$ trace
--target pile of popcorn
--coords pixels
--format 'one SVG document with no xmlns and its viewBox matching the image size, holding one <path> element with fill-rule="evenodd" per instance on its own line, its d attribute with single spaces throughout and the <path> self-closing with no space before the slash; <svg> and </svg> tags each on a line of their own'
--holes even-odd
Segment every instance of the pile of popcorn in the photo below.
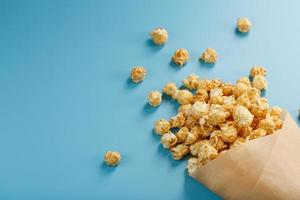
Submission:
<svg viewBox="0 0 300 200">
<path fill-rule="evenodd" d="M 174 159 L 179 160 L 190 154 L 187 166 L 189 172 L 199 166 L 204 165 L 209 161 L 217 157 L 223 153 L 250 140 L 269 135 L 281 128 L 283 123 L 280 117 L 282 110 L 278 106 L 270 108 L 267 98 L 261 97 L 261 90 L 267 89 L 266 75 L 266 71 L 264 67 L 256 66 L 251 69 L 251 80 L 247 77 L 242 77 L 234 84 L 223 82 L 219 80 L 202 80 L 196 74 L 192 74 L 182 81 L 183 84 L 186 89 L 178 89 L 174 83 L 168 83 L 163 89 L 163 93 L 169 96 L 180 104 L 177 114 L 169 120 L 163 119 L 157 120 L 154 125 L 154 132 L 161 136 L 161 142 L 164 148 L 169 149 Z M 155 98 L 158 102 L 153 103 L 154 100 L 148 98 L 151 105 L 159 105 L 161 98 L 158 91 L 155 91 Z"/>
</svg>

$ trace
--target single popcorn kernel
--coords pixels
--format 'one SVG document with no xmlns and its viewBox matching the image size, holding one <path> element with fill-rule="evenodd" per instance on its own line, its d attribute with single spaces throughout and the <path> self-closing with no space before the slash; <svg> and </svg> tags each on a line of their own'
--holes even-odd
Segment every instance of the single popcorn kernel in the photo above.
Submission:
<svg viewBox="0 0 300 200">
<path fill-rule="evenodd" d="M 162 45 L 166 43 L 168 39 L 168 33 L 166 29 L 162 28 L 157 28 L 153 30 L 150 34 L 150 36 L 151 36 L 154 43 L 158 45 Z"/>
<path fill-rule="evenodd" d="M 250 73 L 251 77 L 254 77 L 258 75 L 265 76 L 267 75 L 267 71 L 264 67 L 260 66 L 254 66 L 253 68 L 252 66 Z"/>
<path fill-rule="evenodd" d="M 189 59 L 189 54 L 187 50 L 182 48 L 181 48 L 177 50 L 176 50 L 172 58 L 172 61 L 176 64 L 180 66 L 183 66 Z"/>
<path fill-rule="evenodd" d="M 198 89 L 195 94 L 194 97 L 194 101 L 198 101 L 207 102 L 209 98 L 208 92 L 204 89 Z"/>
<path fill-rule="evenodd" d="M 171 132 L 167 133 L 163 135 L 162 134 L 161 141 L 161 142 L 164 148 L 169 149 L 174 146 L 175 146 L 177 142 L 177 138 L 176 135 Z"/>
<path fill-rule="evenodd" d="M 208 114 L 209 108 L 209 104 L 203 103 L 205 102 L 197 101 L 193 104 L 192 108 L 191 113 L 195 118 L 199 119 L 200 117 L 204 117 L 203 116 Z"/>
<path fill-rule="evenodd" d="M 188 116 L 185 121 L 185 127 L 189 128 L 190 129 L 191 129 L 198 124 L 198 119 L 193 116 Z"/>
<path fill-rule="evenodd" d="M 183 157 L 189 153 L 189 148 L 188 146 L 183 144 L 180 144 L 176 146 L 172 148 L 171 147 L 171 152 L 174 160 L 179 160 L 183 158 Z"/>
<path fill-rule="evenodd" d="M 267 88 L 267 82 L 265 76 L 260 75 L 256 75 L 256 77 L 255 75 L 252 81 L 252 86 L 257 89 L 260 90 L 268 89 Z"/>
<path fill-rule="evenodd" d="M 185 141 L 186 146 L 187 145 L 190 145 L 194 143 L 198 140 L 199 137 L 197 133 L 193 132 L 189 132 L 187 137 Z"/>
<path fill-rule="evenodd" d="M 184 143 L 189 133 L 189 129 L 185 127 L 182 127 L 176 134 L 177 139 L 177 143 L 182 144 L 180 143 Z"/>
<path fill-rule="evenodd" d="M 138 83 L 144 80 L 147 73 L 146 69 L 144 67 L 140 66 L 135 66 L 137 67 L 134 67 L 131 71 L 130 77 L 131 79 L 134 83 Z"/>
<path fill-rule="evenodd" d="M 189 174 L 193 172 L 197 167 L 201 166 L 201 165 L 198 159 L 194 157 L 191 158 L 190 157 L 187 163 L 187 166 L 186 167 Z"/>
<path fill-rule="evenodd" d="M 178 113 L 178 114 L 170 119 L 170 123 L 172 128 L 176 128 L 183 127 L 185 123 L 186 118 L 185 118 L 183 113 L 181 112 Z"/>
<path fill-rule="evenodd" d="M 158 135 L 162 135 L 169 132 L 170 128 L 171 128 L 171 124 L 169 123 L 170 122 L 164 119 L 159 119 L 161 120 L 157 120 L 154 125 L 154 129 L 155 131 Z"/>
<path fill-rule="evenodd" d="M 227 148 L 228 146 L 221 138 L 222 134 L 223 134 L 221 130 L 216 130 L 212 132 L 209 139 L 210 144 L 216 149 L 218 150 L 216 151 L 220 151 Z"/>
<path fill-rule="evenodd" d="M 233 93 L 235 86 L 233 84 L 229 83 L 223 83 L 221 86 L 222 92 L 224 96 L 231 96 Z"/>
<path fill-rule="evenodd" d="M 235 126 L 235 123 L 233 122 L 228 122 L 224 124 L 221 124 L 220 126 L 220 130 L 221 128 L 222 134 L 221 133 L 220 137 L 224 142 L 230 143 L 234 142 L 237 137 L 237 130 Z"/>
<path fill-rule="evenodd" d="M 185 105 L 180 105 L 178 109 L 178 112 L 182 112 L 186 118 L 187 117 L 188 117 L 192 115 L 192 105 L 190 104 L 183 104 Z"/>
<path fill-rule="evenodd" d="M 198 155 L 200 150 L 201 146 L 206 145 L 210 143 L 209 140 L 201 140 L 189 146 L 190 151 L 191 155 L 195 155 L 194 156 Z"/>
<path fill-rule="evenodd" d="M 159 106 L 162 100 L 162 94 L 158 91 L 151 91 L 148 95 L 148 101 L 151 106 L 155 107 Z"/>
<path fill-rule="evenodd" d="M 256 100 L 252 102 L 250 110 L 252 114 L 256 117 L 264 118 L 269 112 L 269 107 L 268 100 L 265 98 L 260 98 L 256 99 Z"/>
<path fill-rule="evenodd" d="M 250 139 L 249 137 L 250 141 L 252 139 L 254 139 L 265 136 L 267 133 L 264 129 L 259 128 L 254 130 L 253 130 L 250 135 Z"/>
<path fill-rule="evenodd" d="M 185 90 L 177 90 L 174 96 L 175 96 L 175 98 L 178 102 L 180 104 L 191 104 L 189 103 L 193 102 L 193 98 L 194 98 L 193 94 L 188 90 L 184 89 Z"/>
<path fill-rule="evenodd" d="M 282 112 L 282 109 L 280 107 L 276 106 L 274 106 L 273 108 L 272 106 L 271 113 L 270 112 L 271 116 L 276 117 L 280 117 Z"/>
<path fill-rule="evenodd" d="M 250 126 L 253 120 L 253 115 L 251 113 L 246 107 L 242 106 L 238 106 L 234 109 L 233 116 L 233 117 L 236 123 L 240 126 Z"/>
<path fill-rule="evenodd" d="M 202 145 L 199 150 L 198 157 L 199 160 L 202 165 L 206 164 L 208 161 L 213 159 L 217 157 L 218 156 L 218 152 L 213 146 L 208 143 L 209 144 Z"/>
<path fill-rule="evenodd" d="M 198 87 L 200 79 L 199 78 L 196 74 L 190 74 L 187 78 L 182 81 L 182 82 L 187 88 L 192 89 L 196 89 Z"/>
<path fill-rule="evenodd" d="M 168 95 L 172 97 L 174 97 L 175 94 L 177 90 L 177 88 L 175 84 L 176 83 L 169 82 L 171 83 L 166 84 L 163 89 L 163 92 Z"/>
<path fill-rule="evenodd" d="M 265 118 L 267 119 L 262 119 L 259 124 L 259 128 L 260 128 L 264 129 L 267 133 L 268 135 L 273 133 L 276 127 L 275 123 L 274 123 L 273 119 L 269 118 Z"/>
<path fill-rule="evenodd" d="M 237 28 L 240 32 L 245 33 L 249 32 L 251 28 L 252 25 L 250 21 L 246 18 L 238 18 L 237 23 Z"/>
<path fill-rule="evenodd" d="M 212 104 L 210 107 L 210 108 L 208 116 L 208 123 L 212 125 L 216 125 L 223 124 L 225 122 L 227 115 L 226 110 L 221 106 L 216 104 Z"/>
<path fill-rule="evenodd" d="M 223 93 L 221 89 L 219 88 L 213 88 L 210 92 L 210 97 L 209 102 L 212 104 L 223 104 Z"/>
<path fill-rule="evenodd" d="M 244 83 L 237 83 L 235 88 L 234 89 L 233 93 L 236 98 L 237 98 L 249 90 L 250 86 Z"/>
<path fill-rule="evenodd" d="M 104 156 L 104 160 L 108 166 L 114 166 L 118 165 L 121 159 L 121 156 L 119 152 L 115 151 L 107 151 Z"/>
<path fill-rule="evenodd" d="M 215 63 L 217 61 L 218 57 L 216 50 L 212 48 L 206 48 L 204 52 L 201 54 L 200 59 L 207 63 Z"/>
</svg>

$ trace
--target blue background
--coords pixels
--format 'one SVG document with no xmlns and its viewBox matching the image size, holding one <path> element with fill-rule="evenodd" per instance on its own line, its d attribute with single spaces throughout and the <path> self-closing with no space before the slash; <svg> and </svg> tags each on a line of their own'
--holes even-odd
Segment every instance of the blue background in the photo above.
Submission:
<svg viewBox="0 0 300 200">
<path fill-rule="evenodd" d="M 185 161 L 173 161 L 170 156 L 159 144 L 159 138 L 152 133 L 152 124 L 157 119 L 170 117 L 176 113 L 176 104 L 165 100 L 159 108 L 153 109 L 147 105 L 146 96 L 149 91 L 162 88 L 169 80 L 179 84 L 181 79 L 193 72 L 204 78 L 219 78 L 233 82 L 241 76 L 247 76 L 252 65 L 264 65 L 268 70 L 269 88 L 266 93 L 271 105 L 279 105 L 289 110 L 296 120 L 300 99 L 298 83 L 300 62 L 299 55 L 300 32 L 299 13 L 300 2 L 296 0 L 283 1 L 257 0 L 240 1 L 236 0 L 184 1 L 176 0 L 160 1 L 125 1 L 63 0 L 33 1 L 0 0 L 0 159 L 0 199 L 162 199 L 166 200 L 189 199 L 220 199 L 215 195 L 185 174 Z M 156 47 L 150 42 L 148 33 L 157 26 L 161 26 L 169 30 L 169 42 L 163 47 Z M 181 47 L 187 48 L 191 56 L 190 62 L 180 70 L 169 63 L 174 50 Z M 219 52 L 220 58 L 215 66 L 202 65 L 197 59 L 205 47 L 213 47 Z M 136 65 L 144 65 L 149 72 L 145 81 L 137 86 L 129 82 L 128 77 L 131 68 Z M 119 150 L 123 157 L 121 164 L 115 168 L 109 168 L 102 164 L 103 153 L 108 150 Z M 249 17 L 253 24 L 253 29 L 249 35 L 243 36 L 235 32 L 236 19 L 241 16 Z"/>
</svg>

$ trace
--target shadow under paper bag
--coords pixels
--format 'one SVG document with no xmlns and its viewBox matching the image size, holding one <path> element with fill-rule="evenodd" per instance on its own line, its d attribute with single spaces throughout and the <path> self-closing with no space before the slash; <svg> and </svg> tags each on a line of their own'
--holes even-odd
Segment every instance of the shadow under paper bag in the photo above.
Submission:
<svg viewBox="0 0 300 200">
<path fill-rule="evenodd" d="M 211 190 L 225 199 L 245 199 L 249 200 L 256 199 L 283 199 L 296 200 L 300 199 L 300 130 L 295 122 L 287 111 L 284 111 L 282 117 L 284 126 L 273 134 L 257 139 L 252 140 L 242 145 L 230 150 L 204 166 L 199 167 L 193 171 L 190 175 L 197 180 L 206 186 Z"/>
</svg>

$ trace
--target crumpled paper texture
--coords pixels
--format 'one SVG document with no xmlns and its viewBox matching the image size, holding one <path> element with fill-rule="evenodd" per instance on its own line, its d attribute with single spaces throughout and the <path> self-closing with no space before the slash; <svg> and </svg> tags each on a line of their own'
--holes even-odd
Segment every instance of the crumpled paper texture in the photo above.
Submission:
<svg viewBox="0 0 300 200">
<path fill-rule="evenodd" d="M 285 111 L 282 116 L 284 123 L 282 128 L 271 135 L 250 141 L 242 145 L 230 150 L 204 166 L 199 167 L 190 173 L 191 176 L 206 186 L 221 197 L 225 199 L 242 200 L 263 199 L 270 199 L 275 200 L 277 199 L 300 200 L 300 130 L 297 125 L 288 112 Z"/>
</svg>

